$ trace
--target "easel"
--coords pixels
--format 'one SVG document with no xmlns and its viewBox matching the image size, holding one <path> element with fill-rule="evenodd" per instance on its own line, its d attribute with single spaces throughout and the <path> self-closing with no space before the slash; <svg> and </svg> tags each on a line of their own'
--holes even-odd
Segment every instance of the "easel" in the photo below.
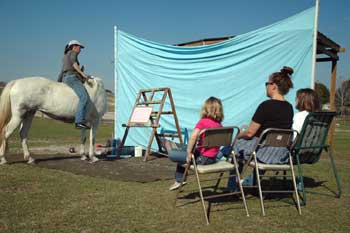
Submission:
<svg viewBox="0 0 350 233">
<path fill-rule="evenodd" d="M 126 140 L 130 127 L 151 127 L 152 129 L 145 155 L 143 160 L 146 161 L 151 151 L 151 147 L 153 142 L 154 137 L 155 137 L 160 151 L 162 151 L 162 144 L 159 137 L 175 137 L 179 138 L 179 141 L 182 148 L 184 147 L 181 132 L 176 113 L 175 107 L 170 88 L 164 87 L 166 88 L 159 88 L 141 89 L 138 94 L 131 115 L 127 124 L 122 126 L 126 127 L 119 151 L 122 149 Z M 177 134 L 158 134 L 156 129 L 160 127 L 159 121 L 162 114 L 172 114 L 175 122 Z M 171 107 L 171 111 L 163 111 L 163 107 L 168 95 Z M 156 92 L 163 92 L 162 100 L 153 100 L 154 96 Z M 156 106 L 158 106 L 158 111 L 156 107 Z"/>
</svg>

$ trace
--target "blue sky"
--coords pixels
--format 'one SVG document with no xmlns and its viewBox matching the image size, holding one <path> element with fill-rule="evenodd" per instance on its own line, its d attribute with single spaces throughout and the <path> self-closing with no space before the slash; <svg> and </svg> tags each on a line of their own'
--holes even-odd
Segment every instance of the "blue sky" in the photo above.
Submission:
<svg viewBox="0 0 350 233">
<path fill-rule="evenodd" d="M 62 0 L 58 1 L 36 0 L 21 1 L 15 0 L 8 1 L 0 0 L 0 81 L 8 81 L 16 78 L 32 76 L 42 76 L 55 79 L 60 70 L 64 46 L 70 39 L 77 39 L 87 46 L 79 56 L 80 63 L 85 65 L 87 73 L 102 77 L 105 81 L 106 88 L 113 90 L 113 41 L 113 26 L 117 25 L 119 29 L 139 37 L 165 44 L 174 44 L 207 38 L 228 36 L 242 34 L 288 17 L 315 5 L 315 0 L 255 0 L 235 1 L 231 0 L 215 1 L 182 0 L 114 1 L 84 1 L 80 0 L 70 1 Z M 338 65 L 338 79 L 350 79 L 350 13 L 350 0 L 320 0 L 319 23 L 319 31 L 325 34 L 346 49 L 346 53 L 341 53 Z M 317 63 L 316 79 L 329 86 L 331 63 Z"/>
</svg>

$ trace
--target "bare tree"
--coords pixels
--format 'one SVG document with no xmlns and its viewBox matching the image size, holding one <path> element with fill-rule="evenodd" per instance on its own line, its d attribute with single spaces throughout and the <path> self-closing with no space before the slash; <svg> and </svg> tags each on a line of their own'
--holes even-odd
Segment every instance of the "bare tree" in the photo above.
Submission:
<svg viewBox="0 0 350 233">
<path fill-rule="evenodd" d="M 335 102 L 337 109 L 340 113 L 342 115 L 348 114 L 347 113 L 350 107 L 350 80 L 344 80 L 336 91 Z"/>
</svg>

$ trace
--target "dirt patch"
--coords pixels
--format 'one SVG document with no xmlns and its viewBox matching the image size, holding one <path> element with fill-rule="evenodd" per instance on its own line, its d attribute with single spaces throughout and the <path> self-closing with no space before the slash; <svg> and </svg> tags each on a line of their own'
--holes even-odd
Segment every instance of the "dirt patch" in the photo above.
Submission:
<svg viewBox="0 0 350 233">
<path fill-rule="evenodd" d="M 74 174 L 85 175 L 95 177 L 106 178 L 114 180 L 142 182 L 151 182 L 159 180 L 164 180 L 173 179 L 176 164 L 170 161 L 167 157 L 149 156 L 149 161 L 143 162 L 142 158 L 137 158 L 133 157 L 129 158 L 112 160 L 101 157 L 101 160 L 93 164 L 92 164 L 87 161 L 80 160 L 80 156 L 77 154 L 70 154 L 70 155 L 58 153 L 57 154 L 43 153 L 42 150 L 40 154 L 33 153 L 32 157 L 36 159 L 35 166 L 66 171 Z M 23 155 L 15 154 L 11 154 L 6 156 L 9 163 L 26 163 L 23 159 Z"/>
</svg>

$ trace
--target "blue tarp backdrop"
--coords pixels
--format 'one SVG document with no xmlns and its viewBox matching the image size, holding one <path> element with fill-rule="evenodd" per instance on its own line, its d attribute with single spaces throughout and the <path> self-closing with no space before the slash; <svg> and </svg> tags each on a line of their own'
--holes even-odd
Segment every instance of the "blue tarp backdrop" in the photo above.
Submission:
<svg viewBox="0 0 350 233">
<path fill-rule="evenodd" d="M 285 65 L 294 68 L 294 73 L 292 77 L 294 87 L 287 96 L 288 101 L 294 105 L 295 93 L 298 88 L 311 87 L 312 81 L 313 43 L 315 8 L 313 7 L 289 18 L 273 24 L 245 34 L 236 36 L 229 40 L 219 43 L 210 45 L 193 47 L 181 47 L 161 44 L 141 39 L 121 31 L 117 31 L 117 71 L 116 110 L 115 137 L 123 137 L 124 129 L 121 125 L 128 122 L 138 91 L 144 88 L 171 87 L 172 93 L 181 129 L 186 127 L 191 131 L 198 119 L 201 106 L 207 97 L 214 96 L 220 98 L 223 102 L 225 118 L 222 125 L 237 125 L 248 124 L 259 103 L 267 99 L 265 92 L 265 83 L 271 73 L 278 71 Z M 151 130 L 150 128 L 131 128 L 126 143 L 128 145 L 147 145 Z M 167 129 L 175 129 L 175 124 L 172 117 L 166 116 L 161 119 L 161 126 Z M 170 104 L 168 100 L 164 109 L 170 109 Z"/>
</svg>

